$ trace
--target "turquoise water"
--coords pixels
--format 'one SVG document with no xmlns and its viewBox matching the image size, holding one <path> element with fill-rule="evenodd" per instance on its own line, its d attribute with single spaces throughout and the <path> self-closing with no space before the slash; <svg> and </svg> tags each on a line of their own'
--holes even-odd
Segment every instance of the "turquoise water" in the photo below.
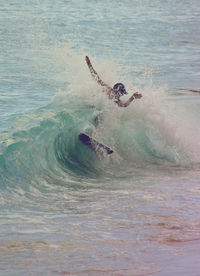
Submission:
<svg viewBox="0 0 200 276">
<path fill-rule="evenodd" d="M 200 131 L 199 123 L 200 94 L 191 91 L 200 89 L 199 73 L 200 59 L 199 1 L 129 1 L 85 1 L 14 1 L 2 2 L 0 8 L 0 195 L 0 275 L 199 275 L 199 235 Z M 118 82 L 123 82 L 130 96 L 132 92 L 138 91 L 143 94 L 142 99 L 134 101 L 128 108 L 120 108 L 109 100 L 92 78 L 85 62 L 86 54 L 90 57 L 95 69 L 104 81 L 111 86 Z M 91 151 L 78 140 L 79 132 L 89 131 L 93 138 L 113 149 L 114 153 L 110 156 L 102 156 Z M 104 117 L 97 129 L 92 120 L 100 113 Z"/>
</svg>

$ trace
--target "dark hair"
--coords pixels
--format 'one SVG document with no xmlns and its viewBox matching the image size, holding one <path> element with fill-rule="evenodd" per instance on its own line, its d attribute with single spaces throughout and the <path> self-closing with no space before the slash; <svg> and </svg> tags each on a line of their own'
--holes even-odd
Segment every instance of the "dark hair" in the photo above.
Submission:
<svg viewBox="0 0 200 276">
<path fill-rule="evenodd" d="M 128 94 L 126 91 L 125 86 L 121 83 L 116 83 L 113 87 L 114 90 L 118 91 L 122 94 Z"/>
</svg>

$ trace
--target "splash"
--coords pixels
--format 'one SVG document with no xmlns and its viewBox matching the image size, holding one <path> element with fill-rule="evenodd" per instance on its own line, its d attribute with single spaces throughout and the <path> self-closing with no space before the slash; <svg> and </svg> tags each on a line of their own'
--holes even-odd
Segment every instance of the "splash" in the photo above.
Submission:
<svg viewBox="0 0 200 276">
<path fill-rule="evenodd" d="M 189 104 L 185 101 L 178 101 L 169 96 L 166 87 L 157 87 L 151 82 L 147 83 L 143 88 L 134 86 L 134 81 L 129 77 L 121 79 L 121 73 L 116 71 L 117 65 L 110 61 L 100 61 L 96 58 L 91 56 L 95 68 L 103 80 L 110 86 L 119 81 L 125 83 L 129 95 L 122 97 L 126 100 L 135 90 L 143 94 L 142 100 L 135 100 L 128 108 L 120 108 L 108 98 L 101 88 L 91 77 L 84 60 L 85 52 L 77 54 L 68 48 L 54 49 L 55 71 L 60 72 L 62 67 L 63 71 L 59 76 L 65 83 L 65 87 L 56 93 L 51 104 L 39 110 L 32 116 L 24 116 L 15 123 L 16 127 L 14 131 L 2 134 L 0 165 L 1 169 L 1 183 L 12 186 L 18 183 L 28 189 L 26 185 L 31 182 L 37 187 L 41 185 L 41 179 L 48 184 L 68 183 L 72 181 L 80 181 L 80 178 L 94 179 L 103 176 L 111 179 L 123 171 L 127 172 L 129 168 L 143 167 L 158 164 L 162 166 L 190 166 L 199 163 L 200 149 L 199 134 L 200 136 L 198 107 L 194 103 Z M 78 140 L 78 134 L 89 130 L 91 136 L 98 141 L 110 147 L 114 152 L 112 156 L 101 158 Z M 96 128 L 94 119 L 101 113 L 101 121 Z"/>
</svg>

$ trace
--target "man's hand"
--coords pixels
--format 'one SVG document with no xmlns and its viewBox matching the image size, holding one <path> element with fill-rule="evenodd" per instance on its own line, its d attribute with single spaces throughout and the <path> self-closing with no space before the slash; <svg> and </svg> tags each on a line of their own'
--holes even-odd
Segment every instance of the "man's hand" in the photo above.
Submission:
<svg viewBox="0 0 200 276">
<path fill-rule="evenodd" d="M 90 60 L 88 56 L 86 56 L 85 59 L 89 67 L 92 66 Z"/>
<path fill-rule="evenodd" d="M 137 92 L 132 95 L 137 99 L 140 99 L 142 96 L 142 94 L 140 94 Z"/>
</svg>

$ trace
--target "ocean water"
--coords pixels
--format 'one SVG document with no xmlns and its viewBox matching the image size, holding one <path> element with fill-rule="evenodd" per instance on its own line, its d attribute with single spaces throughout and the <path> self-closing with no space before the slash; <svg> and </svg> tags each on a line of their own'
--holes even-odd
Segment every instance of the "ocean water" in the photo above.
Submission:
<svg viewBox="0 0 200 276">
<path fill-rule="evenodd" d="M 198 276 L 200 272 L 200 132 L 200 93 L 191 91 L 200 89 L 200 6 L 198 0 L 151 0 L 101 0 L 85 0 L 1 1 L 0 7 L 0 275 L 93 275 L 115 275 Z M 129 94 L 136 91 L 142 93 L 142 99 L 136 100 L 127 108 L 120 108 L 108 98 L 91 76 L 85 61 L 86 54 L 90 57 L 92 64 L 103 80 L 110 86 L 123 81 Z M 93 138 L 113 149 L 114 153 L 108 156 L 93 152 L 78 140 L 79 133 L 89 131 Z M 98 114 L 103 115 L 100 124 L 95 128 L 93 121 Z"/>
</svg>

